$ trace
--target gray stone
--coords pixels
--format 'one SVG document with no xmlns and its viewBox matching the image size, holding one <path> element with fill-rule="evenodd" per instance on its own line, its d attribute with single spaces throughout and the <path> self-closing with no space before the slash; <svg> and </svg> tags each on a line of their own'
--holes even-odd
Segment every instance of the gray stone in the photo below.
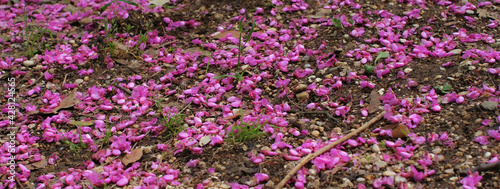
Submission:
<svg viewBox="0 0 500 189">
<path fill-rule="evenodd" d="M 460 49 L 454 49 L 449 52 L 455 54 L 453 55 L 458 55 L 462 53 L 462 50 Z"/>
<path fill-rule="evenodd" d="M 482 102 L 480 105 L 481 109 L 489 111 L 494 111 L 498 109 L 498 102 L 492 101 L 484 101 L 486 102 Z"/>
<path fill-rule="evenodd" d="M 27 60 L 23 62 L 23 65 L 29 67 L 33 65 L 34 65 L 34 61 L 31 60 Z"/>
</svg>

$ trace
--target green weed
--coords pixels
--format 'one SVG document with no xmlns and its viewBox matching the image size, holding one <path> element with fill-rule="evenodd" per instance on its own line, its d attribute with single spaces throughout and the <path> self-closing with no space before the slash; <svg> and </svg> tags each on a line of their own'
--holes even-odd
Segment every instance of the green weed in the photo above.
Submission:
<svg viewBox="0 0 500 189">
<path fill-rule="evenodd" d="M 335 27 L 340 29 L 344 27 L 343 26 L 341 23 L 341 20 L 337 18 L 332 18 L 332 21 Z"/>
<path fill-rule="evenodd" d="M 374 62 L 374 65 L 373 66 L 366 64 L 364 66 L 366 75 L 371 75 L 369 74 L 373 73 L 375 66 L 376 68 L 377 62 L 380 58 L 387 58 L 391 55 L 387 52 L 383 51 L 379 51 L 376 58 Z"/>
<path fill-rule="evenodd" d="M 237 68 L 240 69 L 241 69 L 240 65 L 241 59 L 241 54 L 244 49 L 244 47 L 242 44 L 242 37 L 241 33 L 243 32 L 243 21 L 244 17 L 239 21 L 238 28 L 238 29 L 240 33 L 238 45 L 238 61 Z M 243 81 L 243 75 L 249 67 L 248 67 L 244 70 L 242 70 L 239 72 L 234 73 L 234 75 L 228 75 L 230 74 L 224 75 L 222 75 L 214 77 L 216 79 L 224 77 L 231 77 L 235 79 L 239 83 L 242 79 Z M 253 18 L 252 26 L 247 36 L 247 38 L 244 43 L 248 43 L 255 28 L 255 18 Z"/>
<path fill-rule="evenodd" d="M 70 146 L 70 150 L 71 150 L 76 154 L 74 155 L 78 155 L 79 150 L 84 149 L 88 148 L 87 147 L 85 143 L 84 144 L 81 138 L 81 134 L 80 132 L 79 137 L 80 143 L 78 144 L 76 144 L 68 140 L 64 135 L 64 134 L 61 133 L 61 134 L 63 138 L 61 141 L 66 144 Z"/>
<path fill-rule="evenodd" d="M 99 145 L 101 149 L 105 144 L 107 144 L 108 143 L 112 135 L 111 132 L 111 128 L 107 128 L 106 126 L 106 131 L 105 136 L 101 139 L 97 140 L 96 143 L 100 143 L 100 145 Z"/>
<path fill-rule="evenodd" d="M 238 126 L 236 123 L 231 127 L 231 131 L 228 135 L 229 140 L 230 140 L 235 143 L 239 143 L 255 139 L 266 134 L 265 132 L 261 131 L 261 128 L 267 124 L 269 120 L 269 119 L 264 122 L 265 123 L 260 124 L 258 119 L 254 124 L 244 122 L 243 119 L 243 112 L 244 111 L 240 110 L 240 123 Z"/>
<path fill-rule="evenodd" d="M 44 37 L 48 34 L 53 40 L 54 36 L 51 30 L 35 25 L 31 28 L 28 27 L 28 16 L 25 8 L 24 25 L 25 23 L 24 32 L 24 33 L 26 41 L 26 45 L 27 49 L 25 53 L 22 53 L 29 58 L 33 57 L 35 54 L 39 53 L 39 51 L 35 46 L 40 43 L 44 41 Z M 50 48 L 50 44 L 44 44 L 45 48 L 48 49 Z"/>
<path fill-rule="evenodd" d="M 452 88 L 452 86 L 448 84 L 445 84 L 441 86 L 435 86 L 434 88 L 438 93 L 442 94 L 446 94 L 450 93 L 450 92 Z"/>
<path fill-rule="evenodd" d="M 161 120 L 161 124 L 165 126 L 165 128 L 161 133 L 161 134 L 166 133 L 165 138 L 173 137 L 177 135 L 185 129 L 181 125 L 184 124 L 184 119 L 186 116 L 186 114 L 168 112 L 167 115 L 163 115 L 163 117 Z M 159 112 L 163 112 L 163 108 L 160 102 L 166 97 L 161 97 L 163 98 L 158 98 L 154 101 L 157 107 Z"/>
</svg>

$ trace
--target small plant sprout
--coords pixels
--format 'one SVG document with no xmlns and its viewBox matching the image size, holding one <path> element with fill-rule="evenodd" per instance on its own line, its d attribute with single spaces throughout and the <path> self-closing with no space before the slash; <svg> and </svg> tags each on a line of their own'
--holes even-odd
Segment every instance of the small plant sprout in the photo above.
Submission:
<svg viewBox="0 0 500 189">
<path fill-rule="evenodd" d="M 369 75 L 372 73 L 373 73 L 374 69 L 377 64 L 377 61 L 382 58 L 387 58 L 391 55 L 387 52 L 383 51 L 379 51 L 376 58 L 375 59 L 374 64 L 373 66 L 366 64 L 364 65 L 365 71 L 366 74 Z"/>
<path fill-rule="evenodd" d="M 343 26 L 341 23 L 341 20 L 337 18 L 332 18 L 332 21 L 335 27 L 340 29 L 344 27 Z"/>
<path fill-rule="evenodd" d="M 244 47 L 242 43 L 243 22 L 244 17 L 239 21 L 238 25 L 239 33 L 240 33 L 238 45 L 238 61 L 237 68 L 240 69 L 241 55 L 241 54 L 244 49 Z M 243 81 L 243 75 L 245 72 L 249 67 L 248 67 L 244 70 L 239 71 L 241 72 L 234 73 L 234 75 L 228 75 L 230 74 L 213 77 L 216 79 L 223 77 L 231 77 L 235 79 L 239 83 L 242 79 Z M 252 26 L 247 36 L 247 39 L 245 40 L 245 44 L 248 43 L 255 28 L 255 18 L 253 18 L 252 25 Z"/>
<path fill-rule="evenodd" d="M 81 134 L 79 137 L 80 141 L 80 145 L 75 144 L 67 139 L 62 132 L 61 135 L 64 138 L 61 141 L 66 144 L 70 146 L 70 150 L 72 150 L 75 154 L 76 155 L 78 154 L 79 150 L 83 149 L 81 148 L 86 148 L 86 146 L 81 139 Z"/>
<path fill-rule="evenodd" d="M 244 122 L 243 119 L 243 112 L 240 108 L 240 123 L 238 126 L 235 122 L 231 128 L 231 130 L 227 137 L 233 142 L 238 143 L 239 143 L 255 139 L 266 134 L 265 132 L 261 131 L 261 128 L 267 124 L 269 120 L 269 119 L 264 122 L 265 123 L 260 124 L 258 119 L 257 122 L 253 124 Z"/>
<path fill-rule="evenodd" d="M 184 124 L 184 119 L 186 115 L 187 114 L 175 113 L 168 111 L 166 115 L 164 115 L 162 121 L 161 119 L 161 124 L 165 126 L 165 128 L 160 134 L 166 133 L 165 138 L 176 136 L 185 129 L 181 125 Z M 155 103 L 159 111 L 162 112 L 163 106 L 162 108 L 161 102 L 166 97 L 158 97 L 155 101 Z"/>
<path fill-rule="evenodd" d="M 434 89 L 438 92 L 442 94 L 446 94 L 450 93 L 450 91 L 452 88 L 452 86 L 448 84 L 445 84 L 441 86 L 435 86 Z"/>
</svg>

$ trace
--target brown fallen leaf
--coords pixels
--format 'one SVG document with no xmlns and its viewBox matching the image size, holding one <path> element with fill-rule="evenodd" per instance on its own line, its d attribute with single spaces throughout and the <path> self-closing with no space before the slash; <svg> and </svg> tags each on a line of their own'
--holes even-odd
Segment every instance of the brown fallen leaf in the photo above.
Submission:
<svg viewBox="0 0 500 189">
<path fill-rule="evenodd" d="M 239 110 L 237 114 L 233 112 L 233 115 L 231 116 L 225 117 L 222 119 L 227 120 L 233 120 L 235 121 L 239 119 L 241 115 L 241 112 L 240 114 Z M 246 116 L 251 114 L 253 112 L 250 110 L 243 110 L 243 116 Z"/>
<path fill-rule="evenodd" d="M 378 92 L 376 90 L 372 90 L 369 97 L 370 99 L 369 107 L 368 107 L 370 115 L 371 114 L 376 112 L 381 104 L 380 100 L 380 96 Z"/>
<path fill-rule="evenodd" d="M 203 50 L 198 47 L 193 47 L 195 48 L 189 48 L 182 51 L 184 53 L 190 52 L 192 54 L 197 53 L 195 52 L 200 52 L 202 56 L 206 56 L 206 57 L 210 56 L 210 52 Z"/>
<path fill-rule="evenodd" d="M 408 133 L 410 133 L 410 132 L 409 128 L 405 125 L 403 124 L 396 123 L 389 125 L 382 128 L 384 130 L 391 130 L 392 136 L 394 138 L 406 138 Z"/>
<path fill-rule="evenodd" d="M 130 60 L 120 59 L 116 59 L 115 61 L 120 64 L 123 65 L 127 66 L 128 68 L 135 69 L 141 66 L 142 65 L 138 60 L 134 59 Z"/>
<path fill-rule="evenodd" d="M 130 154 L 125 155 L 124 159 L 123 157 L 122 159 L 122 163 L 126 166 L 131 163 L 133 163 L 141 159 L 143 152 L 142 148 L 135 148 L 137 149 L 133 149 Z"/>
<path fill-rule="evenodd" d="M 46 159 L 45 156 L 42 155 L 41 158 L 43 159 L 37 162 L 33 162 L 35 163 L 29 164 L 31 165 L 35 168 L 37 169 L 41 168 L 45 168 L 47 165 L 48 164 Z"/>
<path fill-rule="evenodd" d="M 59 106 L 58 106 L 51 111 L 46 113 L 57 113 L 58 110 L 73 107 L 77 102 L 78 104 L 78 99 L 76 99 L 77 92 L 77 88 L 75 88 L 67 97 L 60 102 Z"/>
<path fill-rule="evenodd" d="M 225 31 L 223 32 L 222 32 L 214 36 L 214 38 L 219 39 L 224 38 L 228 35 L 226 34 L 231 34 L 231 36 L 235 38 L 239 38 L 240 36 L 240 33 L 242 37 L 243 37 L 243 33 L 242 35 L 240 32 L 236 31 Z"/>
<path fill-rule="evenodd" d="M 70 120 L 69 124 L 79 126 L 92 126 L 94 123 L 94 121 L 80 121 Z"/>
</svg>

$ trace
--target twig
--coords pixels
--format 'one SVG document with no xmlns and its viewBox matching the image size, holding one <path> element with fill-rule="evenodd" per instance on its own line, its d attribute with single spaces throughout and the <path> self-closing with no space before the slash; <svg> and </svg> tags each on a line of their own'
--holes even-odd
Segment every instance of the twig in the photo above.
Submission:
<svg viewBox="0 0 500 189">
<path fill-rule="evenodd" d="M 298 112 L 300 111 L 291 110 L 290 112 L 294 113 L 303 114 L 323 114 L 333 121 L 336 121 L 334 122 L 339 123 L 339 121 L 337 119 L 330 115 L 329 111 L 306 111 Z"/>
<path fill-rule="evenodd" d="M 482 164 L 473 168 L 467 169 L 460 172 L 460 174 L 466 174 L 470 172 L 473 173 L 477 171 L 479 172 L 492 171 L 496 171 L 500 170 L 500 161 L 499 161 L 495 163 L 486 164 Z"/>
<path fill-rule="evenodd" d="M 120 84 L 114 84 L 114 86 L 120 89 L 126 93 L 130 95 L 131 95 L 132 92 L 128 89 L 124 87 L 119 85 Z"/>
<path fill-rule="evenodd" d="M 192 102 L 193 101 L 189 102 L 185 107 L 184 105 L 183 110 L 182 108 L 179 112 L 180 115 Z"/>
<path fill-rule="evenodd" d="M 380 114 L 373 118 L 369 121 L 361 126 L 361 127 L 339 139 L 323 147 L 314 153 L 308 155 L 301 160 L 298 165 L 293 168 L 283 179 L 278 185 L 275 189 L 281 189 L 290 179 L 295 173 L 307 163 L 314 159 L 316 157 L 322 154 L 337 145 L 343 142 L 352 137 L 357 135 L 362 131 L 366 129 L 371 125 L 382 118 L 385 113 L 385 111 L 384 111 L 380 113 Z"/>
<path fill-rule="evenodd" d="M 38 82 L 44 75 L 43 74 L 31 84 L 25 87 L 27 88 L 32 86 L 36 84 L 36 82 Z"/>
<path fill-rule="evenodd" d="M 63 81 L 61 86 L 63 89 L 68 75 L 68 74 L 67 75 L 66 73 Z"/>
<path fill-rule="evenodd" d="M 24 189 L 24 186 L 23 186 L 18 178 L 19 177 L 15 177 L 15 179 L 17 183 L 17 185 L 18 183 L 21 188 L 22 189 Z"/>
</svg>

